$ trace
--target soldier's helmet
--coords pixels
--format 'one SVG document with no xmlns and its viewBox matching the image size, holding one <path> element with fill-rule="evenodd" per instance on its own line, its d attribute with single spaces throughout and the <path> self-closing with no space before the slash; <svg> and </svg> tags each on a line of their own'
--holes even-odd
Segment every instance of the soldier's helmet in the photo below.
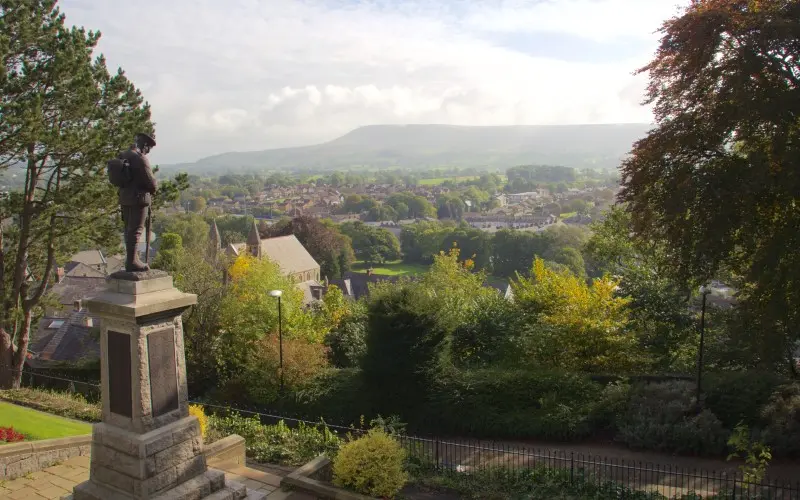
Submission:
<svg viewBox="0 0 800 500">
<path fill-rule="evenodd" d="M 140 145 L 145 146 L 149 149 L 151 149 L 156 146 L 155 138 L 151 135 L 141 132 L 136 134 L 135 139 L 135 143 Z"/>
</svg>

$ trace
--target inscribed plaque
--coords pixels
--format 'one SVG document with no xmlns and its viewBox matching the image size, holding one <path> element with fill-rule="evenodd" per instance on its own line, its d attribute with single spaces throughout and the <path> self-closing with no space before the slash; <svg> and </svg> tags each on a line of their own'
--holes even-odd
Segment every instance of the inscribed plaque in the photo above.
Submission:
<svg viewBox="0 0 800 500">
<path fill-rule="evenodd" d="M 178 409 L 177 368 L 176 364 L 174 338 L 174 330 L 170 328 L 147 335 L 151 397 L 153 417 L 157 417 Z"/>
<path fill-rule="evenodd" d="M 110 411 L 129 418 L 132 416 L 132 389 L 131 366 L 131 354 L 130 335 L 109 330 L 107 335 L 108 351 L 108 376 Z"/>
</svg>

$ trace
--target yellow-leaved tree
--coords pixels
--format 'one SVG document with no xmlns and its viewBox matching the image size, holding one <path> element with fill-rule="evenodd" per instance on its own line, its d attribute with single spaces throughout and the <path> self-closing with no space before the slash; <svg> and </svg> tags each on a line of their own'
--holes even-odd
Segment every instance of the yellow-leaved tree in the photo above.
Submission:
<svg viewBox="0 0 800 500">
<path fill-rule="evenodd" d="M 219 336 L 215 345 L 215 355 L 220 373 L 227 379 L 220 382 L 234 389 L 240 386 L 249 390 L 265 390 L 264 394 L 259 393 L 258 399 L 264 400 L 266 394 L 274 396 L 279 378 L 278 300 L 268 294 L 273 290 L 282 290 L 281 306 L 284 365 L 285 374 L 293 371 L 292 363 L 306 365 L 308 360 L 313 360 L 313 367 L 325 365 L 323 340 L 326 328 L 313 312 L 303 306 L 303 293 L 292 279 L 284 275 L 277 264 L 267 259 L 257 259 L 247 256 L 241 256 L 232 263 L 228 271 L 230 286 L 220 305 Z"/>
<path fill-rule="evenodd" d="M 635 366 L 639 357 L 636 352 L 637 340 L 626 328 L 629 318 L 629 299 L 615 296 L 616 281 L 606 276 L 588 283 L 568 270 L 558 270 L 548 267 L 544 260 L 537 257 L 534 262 L 530 278 L 518 276 L 512 283 L 514 299 L 521 312 L 528 318 L 530 327 L 525 344 L 529 357 L 539 364 L 560 368 L 593 372 L 620 372 Z"/>
</svg>

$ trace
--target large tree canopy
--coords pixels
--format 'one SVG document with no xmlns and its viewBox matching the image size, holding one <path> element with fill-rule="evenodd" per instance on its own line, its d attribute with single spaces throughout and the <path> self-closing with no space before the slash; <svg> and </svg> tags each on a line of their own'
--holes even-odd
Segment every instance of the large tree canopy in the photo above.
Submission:
<svg viewBox="0 0 800 500">
<path fill-rule="evenodd" d="M 726 270 L 740 280 L 745 306 L 764 319 L 765 333 L 777 334 L 776 339 L 789 346 L 800 330 L 800 207 L 800 41 L 800 3 L 793 0 L 694 0 L 683 14 L 663 23 L 661 44 L 653 61 L 639 71 L 650 73 L 647 102 L 653 105 L 657 127 L 634 146 L 631 156 L 624 162 L 621 200 L 627 202 L 636 236 L 665 243 L 666 255 L 683 280 L 699 282 Z"/>
<path fill-rule="evenodd" d="M 92 58 L 100 34 L 79 28 L 68 28 L 54 0 L 0 0 L 0 170 L 12 169 L 25 180 L 21 189 L 0 200 L 0 220 L 10 218 L 14 222 L 0 233 L 0 385 L 18 385 L 26 355 L 32 321 L 49 286 L 56 266 L 83 246 L 118 247 L 120 225 L 115 189 L 108 181 L 105 171 L 106 161 L 130 144 L 136 131 L 153 132 L 149 108 L 136 88 L 121 71 L 110 75 L 103 57 Z M 160 190 L 176 195 L 174 184 L 161 184 Z"/>
</svg>

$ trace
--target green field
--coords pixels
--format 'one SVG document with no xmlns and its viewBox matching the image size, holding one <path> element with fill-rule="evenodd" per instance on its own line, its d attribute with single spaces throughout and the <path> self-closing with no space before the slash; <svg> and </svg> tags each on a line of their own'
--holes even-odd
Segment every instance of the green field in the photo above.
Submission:
<svg viewBox="0 0 800 500">
<path fill-rule="evenodd" d="M 558 216 L 562 219 L 563 219 L 571 217 L 577 215 L 577 213 L 576 211 L 572 211 L 574 212 L 563 213 Z"/>
<path fill-rule="evenodd" d="M 479 178 L 479 176 L 459 176 L 457 177 L 445 177 L 424 179 L 420 179 L 418 182 L 419 185 L 439 185 L 449 180 L 457 182 L 461 182 L 473 180 Z"/>
<path fill-rule="evenodd" d="M 90 434 L 93 427 L 89 424 L 63 418 L 9 403 L 0 402 L 0 427 L 10 427 L 26 436 L 26 440 L 39 440 L 72 436 Z"/>
<path fill-rule="evenodd" d="M 372 266 L 374 274 L 396 276 L 421 274 L 428 270 L 428 266 L 417 264 L 406 264 L 399 260 L 380 264 L 376 264 Z M 353 264 L 352 271 L 358 273 L 366 273 L 369 265 L 362 261 L 357 261 Z"/>
</svg>

